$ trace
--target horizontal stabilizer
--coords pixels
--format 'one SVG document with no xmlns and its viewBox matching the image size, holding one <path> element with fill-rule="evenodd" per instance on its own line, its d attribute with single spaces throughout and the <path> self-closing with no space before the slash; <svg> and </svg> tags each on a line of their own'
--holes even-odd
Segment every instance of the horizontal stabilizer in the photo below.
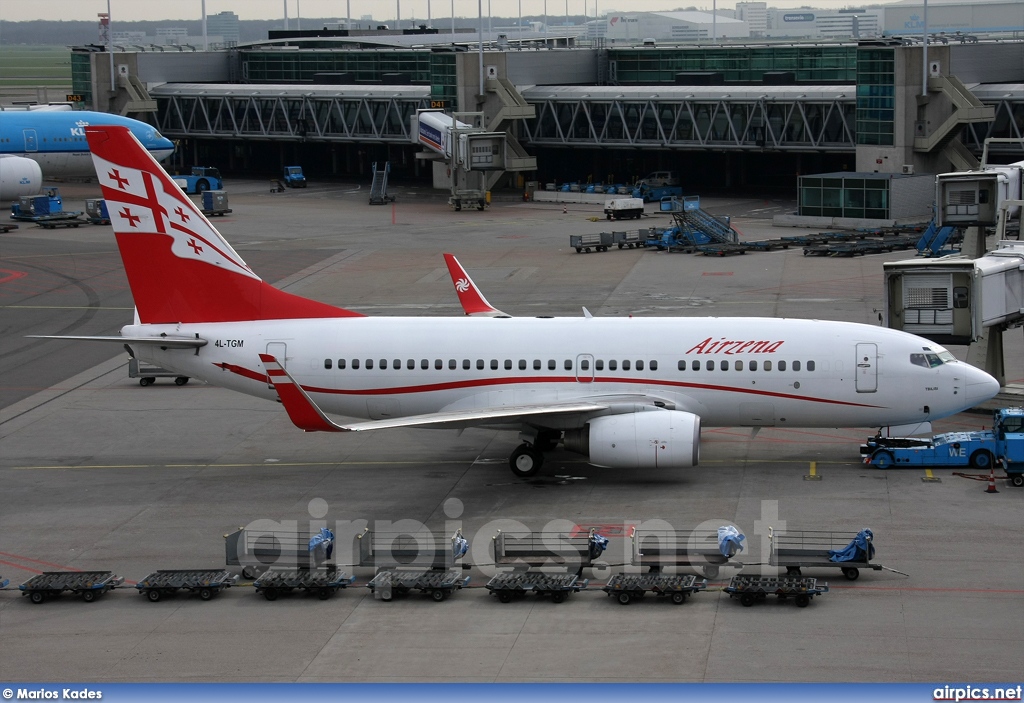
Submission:
<svg viewBox="0 0 1024 703">
<path fill-rule="evenodd" d="M 198 348 L 208 345 L 208 341 L 197 337 L 175 337 L 171 336 L 151 337 L 99 336 L 51 335 L 27 335 L 28 338 L 69 340 L 82 341 L 113 342 L 123 344 L 157 346 L 163 349 L 175 349 Z"/>
</svg>

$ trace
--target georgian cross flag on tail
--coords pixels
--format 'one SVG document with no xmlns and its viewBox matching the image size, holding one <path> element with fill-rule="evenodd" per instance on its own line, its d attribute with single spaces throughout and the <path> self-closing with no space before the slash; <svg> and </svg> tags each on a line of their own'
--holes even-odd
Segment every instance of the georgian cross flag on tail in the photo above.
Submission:
<svg viewBox="0 0 1024 703">
<path fill-rule="evenodd" d="M 171 250 L 176 257 L 193 259 L 224 268 L 249 277 L 257 278 L 253 272 L 196 208 L 190 199 L 169 178 L 161 179 L 162 171 L 146 171 L 111 162 L 93 153 L 93 159 L 115 231 L 126 234 L 138 233 L 166 235 L 172 237 Z"/>
</svg>

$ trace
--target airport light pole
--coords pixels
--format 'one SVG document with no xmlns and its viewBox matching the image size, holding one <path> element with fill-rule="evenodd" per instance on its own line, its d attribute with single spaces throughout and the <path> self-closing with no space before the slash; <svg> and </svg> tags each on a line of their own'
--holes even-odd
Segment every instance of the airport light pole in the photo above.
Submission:
<svg viewBox="0 0 1024 703">
<path fill-rule="evenodd" d="M 922 83 L 922 97 L 927 96 L 928 91 L 927 86 L 929 69 L 928 60 L 928 28 L 927 13 L 928 7 L 927 0 L 923 1 L 923 42 L 922 46 L 923 50 Z"/>
<path fill-rule="evenodd" d="M 478 53 L 479 87 L 478 100 L 480 100 L 484 94 L 484 67 L 483 44 L 483 28 L 482 5 L 482 0 L 478 0 Z"/>
<path fill-rule="evenodd" d="M 289 28 L 288 9 L 288 5 L 287 0 L 283 0 L 284 14 L 284 29 L 286 32 Z"/>
<path fill-rule="evenodd" d="M 716 0 L 713 0 L 712 27 L 712 42 L 717 44 L 717 26 L 716 22 L 717 18 L 717 10 L 716 8 L 717 4 Z"/>
<path fill-rule="evenodd" d="M 204 52 L 208 50 L 207 18 L 206 7 L 206 0 L 202 0 L 201 6 L 202 14 L 202 23 L 203 45 Z"/>
<path fill-rule="evenodd" d="M 346 28 L 351 31 L 351 13 L 350 0 L 346 0 Z"/>
<path fill-rule="evenodd" d="M 109 66 L 110 80 L 110 94 L 112 95 L 116 92 L 115 81 L 115 74 L 113 50 L 111 12 L 111 0 L 107 0 L 107 21 L 108 43 Z M 109 100 L 108 105 L 109 108 Z"/>
<path fill-rule="evenodd" d="M 453 36 L 452 41 L 454 44 L 455 36 L 455 11 L 454 0 L 451 0 L 451 31 Z"/>
</svg>

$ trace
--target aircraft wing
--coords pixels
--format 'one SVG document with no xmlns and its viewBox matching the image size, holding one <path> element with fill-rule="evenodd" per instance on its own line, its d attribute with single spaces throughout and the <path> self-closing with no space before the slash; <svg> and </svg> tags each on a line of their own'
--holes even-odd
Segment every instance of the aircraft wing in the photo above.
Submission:
<svg viewBox="0 0 1024 703">
<path fill-rule="evenodd" d="M 467 316 L 508 317 L 505 313 L 493 307 L 486 299 L 475 283 L 453 254 L 445 253 L 444 258 L 461 304 Z"/>
<path fill-rule="evenodd" d="M 537 405 L 508 406 L 443 412 L 342 424 L 334 422 L 315 404 L 306 392 L 290 375 L 273 355 L 259 354 L 270 380 L 278 394 L 292 422 L 305 431 L 352 432 L 403 427 L 439 428 L 447 426 L 454 428 L 483 424 L 489 421 L 512 421 L 529 417 L 599 412 L 609 410 L 613 403 L 602 401 L 583 401 Z"/>
<path fill-rule="evenodd" d="M 110 336 L 85 336 L 63 335 L 26 335 L 27 338 L 52 339 L 84 341 L 112 342 L 131 345 L 143 345 L 158 346 L 163 349 L 174 349 L 197 348 L 207 345 L 208 341 L 198 337 L 176 337 L 172 336 L 150 337 L 127 337 L 118 335 Z"/>
</svg>

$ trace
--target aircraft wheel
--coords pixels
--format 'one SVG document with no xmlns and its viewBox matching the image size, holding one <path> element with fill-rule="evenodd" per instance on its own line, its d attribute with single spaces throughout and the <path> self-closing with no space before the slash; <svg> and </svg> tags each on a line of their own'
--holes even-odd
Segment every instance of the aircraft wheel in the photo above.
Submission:
<svg viewBox="0 0 1024 703">
<path fill-rule="evenodd" d="M 189 377 L 176 377 L 174 383 L 179 386 L 182 386 L 187 384 L 189 380 Z"/>
<path fill-rule="evenodd" d="M 988 450 L 978 450 L 973 453 L 970 458 L 970 466 L 979 470 L 987 470 L 991 468 L 993 464 L 993 455 Z"/>
<path fill-rule="evenodd" d="M 543 455 L 532 446 L 524 443 L 517 448 L 511 455 L 509 459 L 509 464 L 512 471 L 517 477 L 526 478 L 532 477 L 538 473 L 543 463 Z"/>
<path fill-rule="evenodd" d="M 718 565 L 706 565 L 701 568 L 705 577 L 712 580 L 717 578 L 720 570 Z"/>
</svg>

